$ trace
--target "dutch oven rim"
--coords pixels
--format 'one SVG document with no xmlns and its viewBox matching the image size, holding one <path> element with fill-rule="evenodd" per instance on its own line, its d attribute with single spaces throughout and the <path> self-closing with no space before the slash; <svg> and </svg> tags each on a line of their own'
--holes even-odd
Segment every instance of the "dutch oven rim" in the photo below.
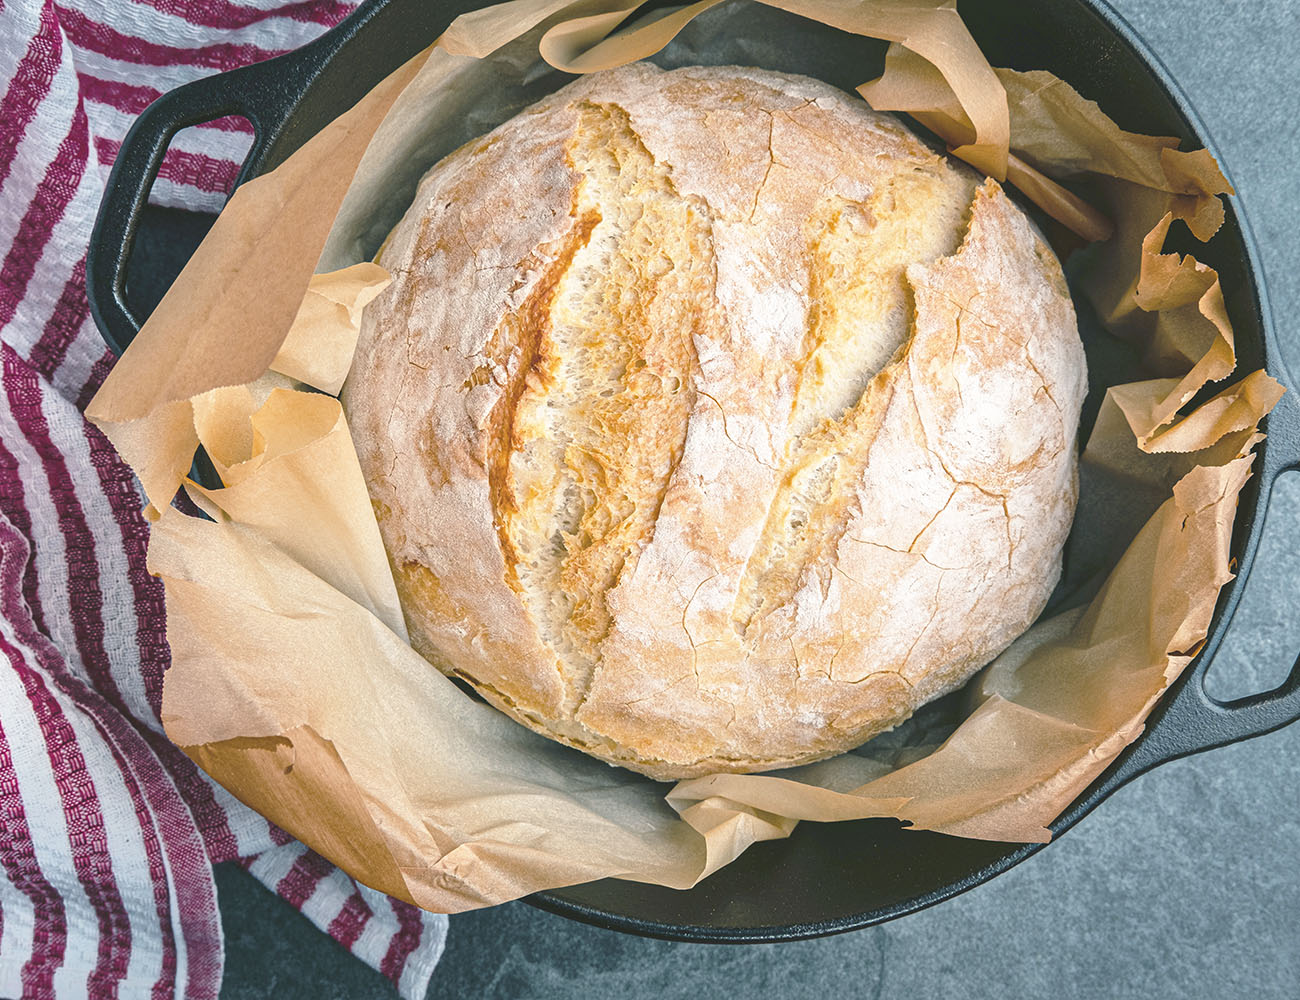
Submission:
<svg viewBox="0 0 1300 1000">
<path fill-rule="evenodd" d="M 344 46 L 377 23 L 393 0 L 367 0 L 347 19 L 306 46 L 266 62 L 196 81 L 163 95 L 145 110 L 125 138 L 109 177 L 88 252 L 86 283 L 91 312 L 108 346 L 119 355 L 141 326 L 126 300 L 126 272 L 140 218 L 167 146 L 179 129 L 228 115 L 240 115 L 252 122 L 256 135 L 237 184 L 270 170 L 342 109 L 336 102 L 327 113 L 303 114 L 314 84 Z M 1051 826 L 1054 841 L 1123 784 L 1161 763 L 1273 731 L 1300 718 L 1300 659 L 1284 682 L 1272 690 L 1222 703 L 1205 692 L 1203 679 L 1228 633 L 1262 537 L 1272 485 L 1281 473 L 1300 467 L 1300 406 L 1290 391 L 1263 425 L 1269 436 L 1256 450 L 1255 504 L 1242 504 L 1237 527 L 1241 533 L 1238 576 L 1222 589 L 1205 645 L 1149 715 L 1145 730 Z M 713 927 L 673 924 L 616 913 L 568 897 L 564 888 L 534 894 L 525 900 L 541 909 L 597 926 L 661 939 L 707 943 L 761 943 L 815 938 L 867 927 L 935 905 L 1012 868 L 1047 844 L 1009 844 L 1006 853 L 964 876 L 897 903 L 823 921 L 760 927 Z M 1186 131 L 1223 163 L 1206 128 L 1172 75 L 1136 32 L 1105 0 L 1072 0 L 1095 16 L 1146 69 L 1183 121 Z M 1240 234 L 1266 367 L 1286 375 L 1276 340 L 1254 237 L 1234 198 L 1227 198 L 1227 213 Z M 393 65 L 415 53 L 461 12 L 489 5 L 475 0 L 450 0 L 440 5 L 429 35 L 407 31 Z M 361 94 L 379 80 L 362 81 Z"/>
</svg>

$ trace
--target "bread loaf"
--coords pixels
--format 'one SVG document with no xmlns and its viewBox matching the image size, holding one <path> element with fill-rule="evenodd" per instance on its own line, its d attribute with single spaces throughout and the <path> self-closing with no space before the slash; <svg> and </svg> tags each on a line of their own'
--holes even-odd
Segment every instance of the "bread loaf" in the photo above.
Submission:
<svg viewBox="0 0 1300 1000">
<path fill-rule="evenodd" d="M 522 723 L 554 739 L 660 779 L 788 766 L 838 754 L 903 721 L 921 704 L 960 685 L 1036 619 L 1055 584 L 1076 498 L 1075 434 L 1086 383 L 1084 358 L 1062 269 L 1031 223 L 995 183 L 944 161 L 893 119 L 815 80 L 740 68 L 659 69 L 641 63 L 580 79 L 439 163 L 381 253 L 395 281 L 367 310 L 344 403 L 417 651 Z"/>
</svg>

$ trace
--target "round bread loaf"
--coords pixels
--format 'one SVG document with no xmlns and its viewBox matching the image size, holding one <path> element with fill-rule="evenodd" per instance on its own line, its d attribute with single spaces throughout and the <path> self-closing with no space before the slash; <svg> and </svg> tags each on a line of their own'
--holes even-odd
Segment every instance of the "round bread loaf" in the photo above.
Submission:
<svg viewBox="0 0 1300 1000">
<path fill-rule="evenodd" d="M 919 705 L 960 685 L 1036 619 L 1055 584 L 1076 498 L 1075 434 L 1087 379 L 1072 306 L 1057 258 L 997 184 L 944 161 L 893 119 L 815 80 L 741 68 L 688 68 L 665 72 L 645 63 L 580 79 L 437 164 L 381 254 L 394 282 L 367 310 L 344 402 L 416 650 L 527 727 L 604 759 L 661 779 L 794 765 L 840 753 L 905 720 Z"/>
</svg>

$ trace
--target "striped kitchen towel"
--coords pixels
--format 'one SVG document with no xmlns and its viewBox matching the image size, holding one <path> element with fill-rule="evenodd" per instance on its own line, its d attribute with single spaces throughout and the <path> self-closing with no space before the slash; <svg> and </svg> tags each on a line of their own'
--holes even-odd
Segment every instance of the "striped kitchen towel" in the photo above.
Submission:
<svg viewBox="0 0 1300 1000">
<path fill-rule="evenodd" d="M 161 587 L 145 570 L 146 525 L 135 478 L 81 412 L 113 363 L 87 313 L 85 252 L 108 169 L 135 114 L 168 87 L 302 45 L 347 15 L 353 4 L 331 0 L 0 0 L 0 474 L 0 997 L 217 997 L 222 975 L 222 940 L 212 864 L 235 860 L 351 951 L 390 978 L 405 997 L 423 996 L 445 939 L 446 920 L 364 888 L 215 786 L 164 738 L 158 718 L 163 673 L 168 661 Z M 164 160 L 153 198 L 165 205 L 212 210 L 219 209 L 252 137 L 246 121 L 227 119 L 184 131 Z"/>
</svg>

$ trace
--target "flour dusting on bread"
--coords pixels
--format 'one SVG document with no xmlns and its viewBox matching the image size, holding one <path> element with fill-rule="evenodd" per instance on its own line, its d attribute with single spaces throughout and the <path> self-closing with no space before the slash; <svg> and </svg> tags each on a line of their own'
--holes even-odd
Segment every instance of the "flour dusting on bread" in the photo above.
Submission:
<svg viewBox="0 0 1300 1000">
<path fill-rule="evenodd" d="M 1031 223 L 996 185 L 934 154 L 895 120 L 820 82 L 747 68 L 688 68 L 667 72 L 639 64 L 582 78 L 436 165 L 382 252 L 395 283 L 368 308 L 344 401 L 416 648 L 441 669 L 465 678 L 496 706 L 543 734 L 660 779 L 791 766 L 842 752 L 899 723 L 924 702 L 960 685 L 1038 617 L 1056 581 L 1076 498 L 1075 438 L 1086 381 L 1083 353 L 1059 264 Z"/>
</svg>

